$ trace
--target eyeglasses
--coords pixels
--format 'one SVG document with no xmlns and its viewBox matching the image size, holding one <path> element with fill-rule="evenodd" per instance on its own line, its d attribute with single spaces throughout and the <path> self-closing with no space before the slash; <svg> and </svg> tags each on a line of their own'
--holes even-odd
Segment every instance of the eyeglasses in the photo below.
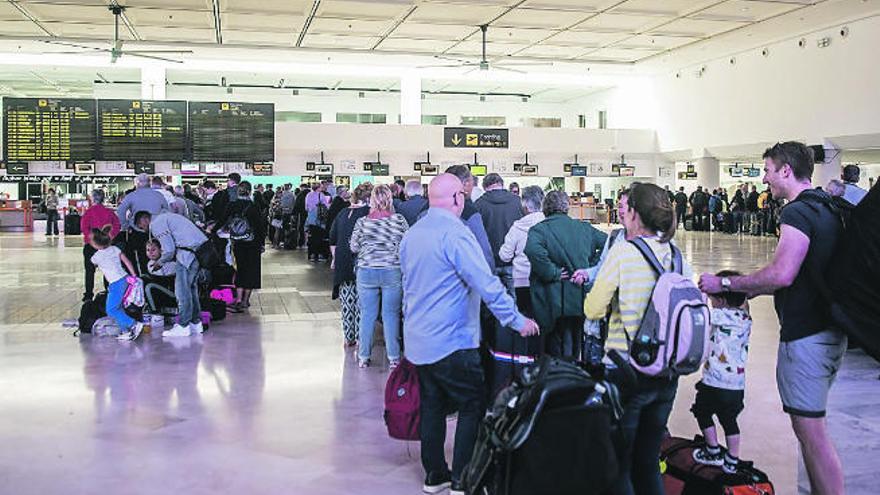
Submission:
<svg viewBox="0 0 880 495">
<path fill-rule="evenodd" d="M 460 195 L 464 196 L 465 195 L 465 191 L 464 190 L 460 190 L 453 194 L 453 199 L 455 207 L 456 206 L 458 206 L 457 197 Z"/>
</svg>

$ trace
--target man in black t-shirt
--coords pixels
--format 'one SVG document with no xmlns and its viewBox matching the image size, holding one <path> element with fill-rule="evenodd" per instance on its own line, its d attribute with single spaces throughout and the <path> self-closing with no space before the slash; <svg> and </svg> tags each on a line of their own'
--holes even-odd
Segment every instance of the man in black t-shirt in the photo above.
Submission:
<svg viewBox="0 0 880 495">
<path fill-rule="evenodd" d="M 677 222 L 679 226 L 683 227 L 686 219 L 686 215 L 688 203 L 688 197 L 684 191 L 684 187 L 680 187 L 679 192 L 675 194 L 674 199 L 675 200 L 676 216 Z"/>
<path fill-rule="evenodd" d="M 810 150 L 802 143 L 786 142 L 777 144 L 765 152 L 764 182 L 768 184 L 774 197 L 789 200 L 781 213 L 781 235 L 772 263 L 747 276 L 721 278 L 708 274 L 701 275 L 700 286 L 703 291 L 712 294 L 728 291 L 748 293 L 752 297 L 762 294 L 773 294 L 781 331 L 777 362 L 777 384 L 785 411 L 790 415 L 794 431 L 799 442 L 811 485 L 811 493 L 844 494 L 843 470 L 835 448 L 828 434 L 824 418 L 829 390 L 841 364 L 848 340 L 835 326 L 830 315 L 830 304 L 821 296 L 820 284 L 826 284 L 820 275 L 831 259 L 842 230 L 840 219 L 823 201 L 830 199 L 826 193 L 812 188 L 813 159 Z"/>
</svg>

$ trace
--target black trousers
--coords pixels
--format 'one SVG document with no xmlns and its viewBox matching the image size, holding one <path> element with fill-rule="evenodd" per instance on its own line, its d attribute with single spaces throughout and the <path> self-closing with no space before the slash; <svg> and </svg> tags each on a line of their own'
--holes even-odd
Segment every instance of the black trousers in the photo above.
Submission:
<svg viewBox="0 0 880 495">
<path fill-rule="evenodd" d="M 584 317 L 566 316 L 557 319 L 552 331 L 542 335 L 544 338 L 544 352 L 551 356 L 568 358 L 576 360 L 581 360 L 582 341 Z"/>
<path fill-rule="evenodd" d="M 676 214 L 677 222 L 679 226 L 684 227 L 685 222 L 686 218 L 687 209 L 685 208 L 677 208 L 676 210 Z"/>
<path fill-rule="evenodd" d="M 308 228 L 309 237 L 308 238 L 308 258 L 325 257 L 329 257 L 329 242 L 327 238 L 327 231 L 319 226 L 313 225 Z"/>
<path fill-rule="evenodd" d="M 91 258 L 97 251 L 89 244 L 85 244 L 83 247 L 83 252 L 85 275 L 85 285 L 84 298 L 92 299 L 94 295 L 94 286 L 96 271 L 96 266 L 91 262 Z M 104 278 L 103 283 L 106 291 L 108 285 L 106 277 Z"/>
<path fill-rule="evenodd" d="M 51 210 L 47 210 L 46 231 L 46 235 L 59 235 L 58 221 L 60 217 L 58 211 L 54 209 L 49 209 Z"/>
</svg>

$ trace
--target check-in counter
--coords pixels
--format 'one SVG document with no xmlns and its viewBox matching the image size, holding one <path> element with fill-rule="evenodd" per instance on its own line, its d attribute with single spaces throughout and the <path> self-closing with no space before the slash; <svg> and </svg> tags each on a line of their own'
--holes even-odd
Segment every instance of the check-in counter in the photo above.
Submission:
<svg viewBox="0 0 880 495">
<path fill-rule="evenodd" d="M 33 225 L 34 221 L 31 201 L 7 200 L 0 200 L 0 231 L 5 232 L 28 232 L 33 231 Z"/>
<path fill-rule="evenodd" d="M 569 217 L 583 221 L 588 221 L 592 223 L 597 223 L 599 220 L 599 211 L 602 207 L 591 201 L 584 201 L 579 198 L 575 198 L 570 201 L 569 208 Z"/>
</svg>

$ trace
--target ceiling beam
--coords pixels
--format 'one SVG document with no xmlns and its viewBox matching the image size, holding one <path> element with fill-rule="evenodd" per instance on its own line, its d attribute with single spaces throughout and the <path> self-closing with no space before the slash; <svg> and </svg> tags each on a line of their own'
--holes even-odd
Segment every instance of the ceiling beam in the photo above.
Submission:
<svg viewBox="0 0 880 495">
<path fill-rule="evenodd" d="M 393 22 L 392 26 L 380 35 L 380 39 L 371 47 L 371 50 L 376 50 L 380 44 L 384 42 L 391 34 L 417 10 L 418 5 L 412 5 L 402 14 L 397 17 Z"/>
<path fill-rule="evenodd" d="M 321 0 L 313 0 L 313 4 L 309 13 L 305 20 L 296 42 L 294 46 L 298 48 L 301 47 L 307 33 L 311 24 L 317 13 L 321 3 Z"/>
<path fill-rule="evenodd" d="M 223 44 L 222 33 L 222 24 L 220 8 L 220 0 L 212 0 L 212 11 L 214 23 L 215 39 L 217 44 Z"/>
<path fill-rule="evenodd" d="M 25 6 L 21 5 L 19 1 L 15 0 L 8 0 L 8 3 L 12 5 L 16 10 L 33 23 L 43 32 L 47 35 L 54 38 L 56 35 L 45 27 L 45 25 L 34 16 Z"/>
</svg>

